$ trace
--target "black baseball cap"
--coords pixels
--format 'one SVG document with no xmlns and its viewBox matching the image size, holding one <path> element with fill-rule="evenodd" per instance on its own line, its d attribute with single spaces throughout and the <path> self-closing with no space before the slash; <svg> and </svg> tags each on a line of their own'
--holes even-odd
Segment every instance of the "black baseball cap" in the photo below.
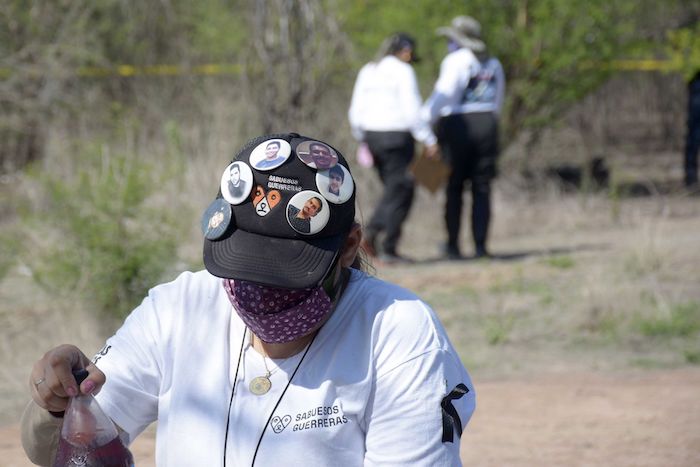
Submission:
<svg viewBox="0 0 700 467">
<path fill-rule="evenodd" d="M 294 133 L 261 136 L 248 142 L 225 168 L 218 184 L 219 191 L 216 198 L 206 210 L 202 218 L 204 237 L 203 259 L 206 269 L 215 276 L 248 281 L 269 286 L 294 289 L 312 287 L 320 284 L 332 266 L 355 219 L 355 185 L 347 162 L 341 152 L 323 141 Z M 341 167 L 345 175 L 339 194 L 329 191 L 329 171 L 330 167 Z"/>
</svg>

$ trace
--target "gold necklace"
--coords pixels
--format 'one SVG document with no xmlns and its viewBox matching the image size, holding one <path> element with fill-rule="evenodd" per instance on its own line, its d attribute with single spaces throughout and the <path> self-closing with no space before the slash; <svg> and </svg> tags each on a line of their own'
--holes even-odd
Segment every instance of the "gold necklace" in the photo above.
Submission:
<svg viewBox="0 0 700 467">
<path fill-rule="evenodd" d="M 265 354 L 262 354 L 264 366 L 265 366 L 266 374 L 261 376 L 258 376 L 252 379 L 249 385 L 249 388 L 252 393 L 259 396 L 266 394 L 270 390 L 271 386 L 271 382 L 270 378 L 273 372 L 280 368 L 278 366 L 271 372 L 268 367 L 266 362 L 267 358 Z"/>
<path fill-rule="evenodd" d="M 260 396 L 266 394 L 271 388 L 271 383 L 270 376 L 281 367 L 279 365 L 271 371 L 268 367 L 267 362 L 268 357 L 264 349 L 261 344 L 261 348 L 264 366 L 265 366 L 266 374 L 253 378 L 249 384 L 249 389 L 251 393 Z M 283 362 L 299 353 L 302 349 L 309 344 L 305 342 L 304 346 L 293 350 L 292 355 L 282 360 Z M 254 335 L 251 331 L 251 345 L 254 349 Z"/>
</svg>

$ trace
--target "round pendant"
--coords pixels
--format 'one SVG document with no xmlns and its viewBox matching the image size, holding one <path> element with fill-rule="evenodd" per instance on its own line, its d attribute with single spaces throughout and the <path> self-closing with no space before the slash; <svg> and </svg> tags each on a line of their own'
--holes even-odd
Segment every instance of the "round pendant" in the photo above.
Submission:
<svg viewBox="0 0 700 467">
<path fill-rule="evenodd" d="M 258 376 L 251 381 L 249 385 L 250 392 L 256 395 L 263 395 L 269 391 L 271 387 L 271 382 L 268 377 L 264 376 Z"/>
</svg>

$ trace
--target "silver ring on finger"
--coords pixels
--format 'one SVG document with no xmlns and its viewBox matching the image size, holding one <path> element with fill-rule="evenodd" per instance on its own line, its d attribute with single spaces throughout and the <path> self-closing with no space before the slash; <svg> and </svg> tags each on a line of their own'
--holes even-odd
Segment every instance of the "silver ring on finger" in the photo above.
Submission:
<svg viewBox="0 0 700 467">
<path fill-rule="evenodd" d="M 45 378 L 43 377 L 35 381 L 34 382 L 35 387 L 39 388 L 38 387 L 41 383 L 45 382 Z"/>
</svg>

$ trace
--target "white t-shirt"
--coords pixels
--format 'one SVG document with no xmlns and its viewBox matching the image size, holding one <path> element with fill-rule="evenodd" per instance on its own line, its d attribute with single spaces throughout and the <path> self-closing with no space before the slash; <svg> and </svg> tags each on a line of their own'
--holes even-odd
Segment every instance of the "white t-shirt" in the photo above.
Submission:
<svg viewBox="0 0 700 467">
<path fill-rule="evenodd" d="M 410 131 L 415 139 L 427 145 L 435 144 L 437 139 L 426 122 L 421 119 L 420 112 L 422 101 L 414 71 L 411 65 L 392 55 L 387 55 L 378 62 L 371 62 L 362 67 L 356 79 L 348 115 L 353 134 L 360 141 L 364 139 L 363 135 L 365 131 L 385 132 L 392 131 Z"/>
<path fill-rule="evenodd" d="M 266 373 L 262 357 L 249 344 L 249 333 L 226 297 L 221 280 L 204 271 L 181 274 L 175 281 L 155 287 L 95 357 L 96 364 L 107 376 L 107 381 L 97 397 L 104 410 L 132 439 L 157 419 L 156 462 L 163 466 L 221 466 L 228 421 L 226 466 L 251 465 L 258 444 L 255 465 L 323 466 L 398 465 L 459 465 L 459 431 L 451 422 L 465 427 L 475 407 L 475 393 L 469 377 L 433 311 L 410 292 L 353 270 L 351 279 L 332 316 L 320 330 L 302 360 L 303 352 L 285 360 L 268 361 L 273 387 L 261 397 L 250 392 L 249 381 Z M 229 412 L 229 404 L 235 379 L 235 392 Z M 469 388 L 465 395 L 452 390 Z M 290 384 L 288 378 L 297 370 Z"/>
</svg>

